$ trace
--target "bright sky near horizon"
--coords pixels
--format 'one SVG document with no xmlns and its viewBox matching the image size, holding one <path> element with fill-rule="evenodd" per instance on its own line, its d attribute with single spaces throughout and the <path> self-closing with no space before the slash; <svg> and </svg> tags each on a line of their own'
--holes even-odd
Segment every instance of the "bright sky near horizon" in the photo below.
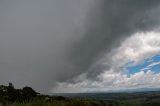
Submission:
<svg viewBox="0 0 160 106">
<path fill-rule="evenodd" d="M 67 90 L 64 92 L 72 92 L 73 88 L 77 92 L 75 89 L 80 89 L 80 91 L 84 91 L 84 92 L 88 91 L 92 92 L 99 91 L 103 92 L 108 91 L 114 91 L 128 89 L 133 89 L 144 88 L 142 89 L 149 88 L 159 88 L 160 86 L 160 54 L 159 56 L 160 50 L 160 33 L 156 31 L 152 31 L 152 32 L 139 32 L 134 34 L 123 42 L 122 42 L 121 46 L 116 49 L 115 49 L 110 53 L 109 57 L 106 55 L 107 56 L 101 60 L 103 60 L 103 64 L 105 67 L 108 63 L 108 57 L 109 58 L 111 58 L 110 62 L 109 63 L 113 63 L 109 66 L 111 66 L 109 70 L 106 70 L 97 77 L 101 79 L 99 81 L 85 80 L 85 75 L 80 76 L 79 81 L 80 79 L 79 83 L 72 84 L 66 83 L 59 83 L 60 89 L 59 87 L 59 90 L 63 93 L 64 89 L 61 91 L 60 87 L 61 88 L 65 88 Z"/>
</svg>

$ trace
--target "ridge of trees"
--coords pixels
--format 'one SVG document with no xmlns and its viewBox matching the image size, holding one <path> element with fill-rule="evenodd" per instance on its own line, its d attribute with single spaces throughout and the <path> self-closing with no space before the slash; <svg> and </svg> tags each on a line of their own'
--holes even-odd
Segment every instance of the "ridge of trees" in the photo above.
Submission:
<svg viewBox="0 0 160 106">
<path fill-rule="evenodd" d="M 6 101 L 13 102 L 17 101 L 18 102 L 23 102 L 32 100 L 34 98 L 38 95 L 39 95 L 39 93 L 35 91 L 35 90 L 30 87 L 27 86 L 22 88 L 23 89 L 15 89 L 13 84 L 11 83 L 9 83 L 8 86 L 2 85 L 0 85 L 0 100 L 1 102 Z"/>
</svg>

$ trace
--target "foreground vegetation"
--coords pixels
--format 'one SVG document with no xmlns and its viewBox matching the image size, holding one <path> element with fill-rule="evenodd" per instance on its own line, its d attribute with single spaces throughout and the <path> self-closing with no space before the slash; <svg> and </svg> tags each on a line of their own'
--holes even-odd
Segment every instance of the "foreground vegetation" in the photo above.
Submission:
<svg viewBox="0 0 160 106">
<path fill-rule="evenodd" d="M 156 99 L 149 101 L 144 100 L 140 99 L 127 100 L 123 101 L 106 100 L 86 100 L 82 99 L 84 100 L 78 99 L 80 100 L 76 99 L 78 100 L 74 99 L 66 100 L 57 100 L 47 101 L 44 99 L 36 99 L 38 100 L 29 101 L 31 102 L 18 103 L 14 103 L 11 105 L 9 106 L 160 106 L 160 99 Z"/>
<path fill-rule="evenodd" d="M 30 87 L 25 87 L 21 89 L 15 89 L 12 83 L 11 84 L 10 82 L 8 86 L 1 85 L 0 88 L 0 106 L 160 106 L 160 93 L 159 91 L 149 92 L 128 93 L 94 93 L 76 94 L 72 95 L 68 94 L 61 96 L 56 96 L 42 95 L 39 93 L 38 93 Z"/>
</svg>

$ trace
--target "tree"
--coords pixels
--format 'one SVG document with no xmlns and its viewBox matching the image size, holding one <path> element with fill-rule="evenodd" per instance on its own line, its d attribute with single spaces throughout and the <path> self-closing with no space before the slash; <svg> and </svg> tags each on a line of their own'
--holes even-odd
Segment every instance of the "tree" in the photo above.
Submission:
<svg viewBox="0 0 160 106">
<path fill-rule="evenodd" d="M 11 102 L 15 102 L 16 101 L 21 102 L 28 101 L 32 99 L 37 96 L 38 93 L 30 87 L 25 87 L 22 89 L 15 89 L 13 84 L 11 83 L 9 83 L 8 86 L 0 85 L 0 101 L 1 103 L 3 99 L 4 100 Z"/>
<path fill-rule="evenodd" d="M 32 99 L 37 96 L 37 92 L 35 91 L 30 87 L 25 87 L 22 89 L 22 93 L 25 100 L 28 101 Z"/>
<path fill-rule="evenodd" d="M 16 101 L 19 96 L 16 91 L 16 89 L 14 89 L 14 85 L 11 83 L 10 82 L 7 88 L 8 100 L 12 102 Z"/>
<path fill-rule="evenodd" d="M 8 87 L 12 88 L 13 89 L 14 89 L 14 85 L 10 82 Z"/>
</svg>

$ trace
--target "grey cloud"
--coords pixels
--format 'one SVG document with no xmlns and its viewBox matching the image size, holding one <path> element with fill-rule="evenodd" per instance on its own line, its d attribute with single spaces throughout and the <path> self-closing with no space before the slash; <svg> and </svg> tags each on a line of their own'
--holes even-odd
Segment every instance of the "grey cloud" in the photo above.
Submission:
<svg viewBox="0 0 160 106">
<path fill-rule="evenodd" d="M 60 70 L 60 67 L 63 67 L 67 61 L 65 60 L 66 56 L 66 51 L 68 50 L 68 46 L 72 40 L 73 34 L 76 28 L 74 27 L 80 27 L 85 17 L 87 9 L 88 0 L 44 0 L 13 0 L 15 1 L 9 0 L 1 0 L 0 3 L 0 63 L 0 84 L 5 84 L 9 82 L 13 82 L 17 87 L 21 87 L 26 85 L 31 86 L 41 92 L 45 92 L 53 86 L 54 82 L 58 80 L 58 78 L 63 77 L 63 73 L 68 71 L 68 69 L 64 70 Z"/>
<path fill-rule="evenodd" d="M 133 33 L 142 30 L 151 30 L 159 25 L 159 9 L 156 8 L 160 5 L 160 1 L 156 0 L 101 0 L 99 1 L 93 0 L 22 0 L 0 0 L 0 67 L 0 83 L 5 84 L 12 81 L 16 86 L 21 87 L 25 85 L 31 86 L 41 92 L 47 92 L 57 81 L 60 82 L 71 81 L 75 77 L 83 73 L 88 73 L 88 78 L 93 78 L 103 70 L 100 64 L 100 59 L 106 54 L 119 45 L 121 41 Z"/>
<path fill-rule="evenodd" d="M 94 78 L 104 69 L 109 69 L 110 65 L 106 66 L 101 66 L 101 61 L 99 65 L 99 58 L 103 58 L 104 54 L 106 54 L 110 52 L 113 48 L 118 47 L 121 42 L 122 41 L 127 37 L 129 37 L 132 33 L 140 31 L 147 31 L 151 30 L 155 28 L 159 25 L 159 15 L 158 15 L 160 12 L 158 7 L 160 3 L 160 2 L 156 0 L 150 1 L 152 0 L 140 0 L 142 1 L 137 0 L 131 1 L 133 0 L 102 0 L 95 3 L 95 6 L 88 15 L 88 20 L 86 26 L 86 31 L 83 38 L 76 44 L 73 47 L 70 57 L 72 60 L 71 62 L 73 63 L 77 71 L 78 70 L 80 69 L 79 73 L 81 73 L 81 71 L 86 71 L 87 69 L 88 77 L 90 78 Z"/>
</svg>

